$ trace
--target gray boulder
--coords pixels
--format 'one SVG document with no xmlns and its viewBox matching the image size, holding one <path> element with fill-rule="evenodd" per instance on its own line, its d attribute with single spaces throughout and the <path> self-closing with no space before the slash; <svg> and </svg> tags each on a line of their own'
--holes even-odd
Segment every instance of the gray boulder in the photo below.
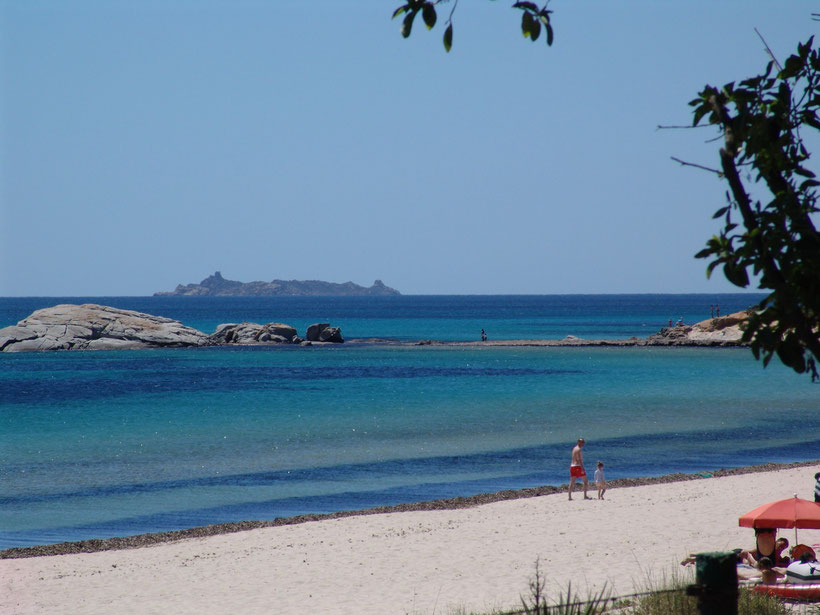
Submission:
<svg viewBox="0 0 820 615">
<path fill-rule="evenodd" d="M 210 344 L 208 335 L 172 319 L 111 307 L 92 304 L 75 305 L 63 304 L 35 311 L 16 325 L 0 329 L 0 351 L 10 352 L 52 350 L 132 349 L 145 348 L 202 346 Z"/>
<path fill-rule="evenodd" d="M 246 322 L 240 323 L 232 323 L 220 324 L 215 331 L 209 338 L 212 343 L 220 345 L 223 344 L 248 344 L 255 343 L 262 329 L 262 325 Z"/>
<path fill-rule="evenodd" d="M 344 343 L 341 333 L 341 329 L 338 327 L 331 327 L 329 323 L 316 323 L 308 326 L 306 333 L 305 340 L 309 342 Z"/>
<path fill-rule="evenodd" d="M 309 326 L 306 331 L 305 340 L 312 342 L 320 341 L 320 336 L 322 331 L 330 326 L 329 323 L 316 323 Z"/>
<path fill-rule="evenodd" d="M 288 343 L 293 343 L 297 337 L 297 332 L 295 328 L 289 325 L 281 323 L 269 323 L 263 326 L 263 334 L 267 334 L 273 339 L 281 339 Z"/>
<path fill-rule="evenodd" d="M 341 334 L 341 329 L 338 327 L 331 327 L 329 326 L 322 330 L 319 337 L 319 341 L 323 342 L 334 343 L 343 343 L 344 341 Z"/>
<path fill-rule="evenodd" d="M 239 324 L 233 323 L 220 324 L 216 330 L 209 338 L 212 344 L 252 344 L 265 343 L 288 344 L 301 342 L 294 327 L 281 323 L 270 323 L 263 325 L 255 323 L 244 322 Z"/>
</svg>

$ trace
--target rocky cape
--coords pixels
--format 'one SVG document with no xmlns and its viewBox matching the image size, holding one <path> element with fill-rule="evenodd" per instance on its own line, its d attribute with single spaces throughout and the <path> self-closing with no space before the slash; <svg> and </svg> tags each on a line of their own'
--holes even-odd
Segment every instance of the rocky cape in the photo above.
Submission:
<svg viewBox="0 0 820 615">
<path fill-rule="evenodd" d="M 104 350 L 212 346 L 221 345 L 342 343 L 341 329 L 326 323 L 319 323 L 309 326 L 303 339 L 298 336 L 295 328 L 281 323 L 258 324 L 254 323 L 228 323 L 219 325 L 214 333 L 209 335 L 193 328 L 182 325 L 179 321 L 143 313 L 94 304 L 63 304 L 35 311 L 16 325 L 0 329 L 0 351 L 11 352 L 58 350 Z"/>
<path fill-rule="evenodd" d="M 0 329 L 0 351 L 13 352 L 56 350 L 102 350 L 235 345 L 318 344 L 344 343 L 341 329 L 326 323 L 316 323 L 308 327 L 303 338 L 299 336 L 295 328 L 283 323 L 223 323 L 210 335 L 186 326 L 172 319 L 95 304 L 64 304 L 36 311 L 16 325 Z M 706 320 L 690 326 L 666 327 L 646 338 L 633 338 L 618 340 L 591 340 L 570 336 L 557 340 L 510 340 L 463 342 L 418 341 L 417 345 L 547 346 L 556 347 L 591 346 L 742 346 L 743 325 L 748 317 L 748 312 L 739 312 L 728 316 Z M 358 342 L 404 345 L 409 343 L 380 339 L 358 340 Z"/>
<path fill-rule="evenodd" d="M 742 311 L 730 315 L 706 320 L 690 325 L 679 325 L 662 328 L 659 332 L 644 338 L 633 337 L 625 339 L 585 339 L 570 335 L 562 339 L 518 340 L 497 340 L 443 343 L 432 340 L 417 341 L 417 345 L 444 345 L 507 346 L 548 346 L 553 347 L 596 346 L 616 346 L 620 347 L 637 346 L 679 346 L 702 347 L 722 347 L 743 346 L 743 327 L 749 316 L 748 311 Z"/>
<path fill-rule="evenodd" d="M 178 285 L 174 291 L 154 293 L 154 296 L 377 296 L 400 295 L 400 292 L 383 284 L 382 280 L 376 280 L 371 287 L 363 287 L 352 282 L 336 283 L 314 280 L 301 281 L 297 280 L 288 281 L 275 279 L 270 282 L 257 281 L 245 283 L 226 279 L 218 271 L 196 284 Z"/>
</svg>

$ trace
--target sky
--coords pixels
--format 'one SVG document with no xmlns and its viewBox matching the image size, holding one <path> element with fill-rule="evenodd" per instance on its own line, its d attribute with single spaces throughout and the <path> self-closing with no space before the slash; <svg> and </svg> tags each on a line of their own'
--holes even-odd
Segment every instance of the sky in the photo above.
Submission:
<svg viewBox="0 0 820 615">
<path fill-rule="evenodd" d="M 0 296 L 98 296 L 147 295 L 201 280 L 218 270 L 231 280 L 314 279 L 370 285 L 376 278 L 406 294 L 714 293 L 737 291 L 718 272 L 707 280 L 706 262 L 693 256 L 721 226 L 711 215 L 725 204 L 726 187 L 714 174 L 674 163 L 671 156 L 716 168 L 720 143 L 712 130 L 658 130 L 659 125 L 690 125 L 689 103 L 706 84 L 720 85 L 761 73 L 769 59 L 755 26 L 781 61 L 820 28 L 810 17 L 817 3 L 799 0 L 584 1 L 552 0 L 555 43 L 523 39 L 512 1 L 466 0 L 439 4 L 439 24 L 428 32 L 419 19 L 409 40 L 400 35 L 401 19 L 390 21 L 401 0 L 140 0 L 0 0 Z M 448 55 L 441 42 L 446 20 L 453 5 L 453 49 Z"/>
</svg>

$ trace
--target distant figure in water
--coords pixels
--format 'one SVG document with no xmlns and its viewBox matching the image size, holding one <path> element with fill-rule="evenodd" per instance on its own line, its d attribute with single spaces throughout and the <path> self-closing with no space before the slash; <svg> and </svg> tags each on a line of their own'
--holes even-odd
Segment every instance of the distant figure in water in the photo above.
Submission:
<svg viewBox="0 0 820 615">
<path fill-rule="evenodd" d="M 481 341 L 483 342 L 487 341 L 487 336 L 484 329 L 482 327 L 481 332 Z"/>
</svg>

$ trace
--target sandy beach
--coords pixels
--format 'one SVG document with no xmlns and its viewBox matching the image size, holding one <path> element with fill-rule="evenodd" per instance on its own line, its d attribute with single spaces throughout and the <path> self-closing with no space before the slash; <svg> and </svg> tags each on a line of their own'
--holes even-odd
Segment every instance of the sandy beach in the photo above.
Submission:
<svg viewBox="0 0 820 615">
<path fill-rule="evenodd" d="M 163 543 L 136 549 L 0 560 L 0 612 L 12 614 L 282 613 L 445 614 L 458 607 L 476 610 L 519 606 L 539 558 L 553 595 L 571 585 L 583 596 L 605 586 L 618 595 L 645 588 L 649 577 L 657 578 L 684 570 L 678 562 L 689 553 L 753 546 L 752 531 L 738 527 L 738 516 L 763 503 L 794 495 L 812 500 L 813 475 L 820 470 L 820 463 L 789 469 L 611 489 L 604 500 L 567 500 L 566 493 L 494 502 L 464 509 L 404 512 L 347 517 Z M 800 542 L 820 544 L 819 530 L 800 530 Z M 780 530 L 793 542 L 794 530 Z"/>
</svg>

